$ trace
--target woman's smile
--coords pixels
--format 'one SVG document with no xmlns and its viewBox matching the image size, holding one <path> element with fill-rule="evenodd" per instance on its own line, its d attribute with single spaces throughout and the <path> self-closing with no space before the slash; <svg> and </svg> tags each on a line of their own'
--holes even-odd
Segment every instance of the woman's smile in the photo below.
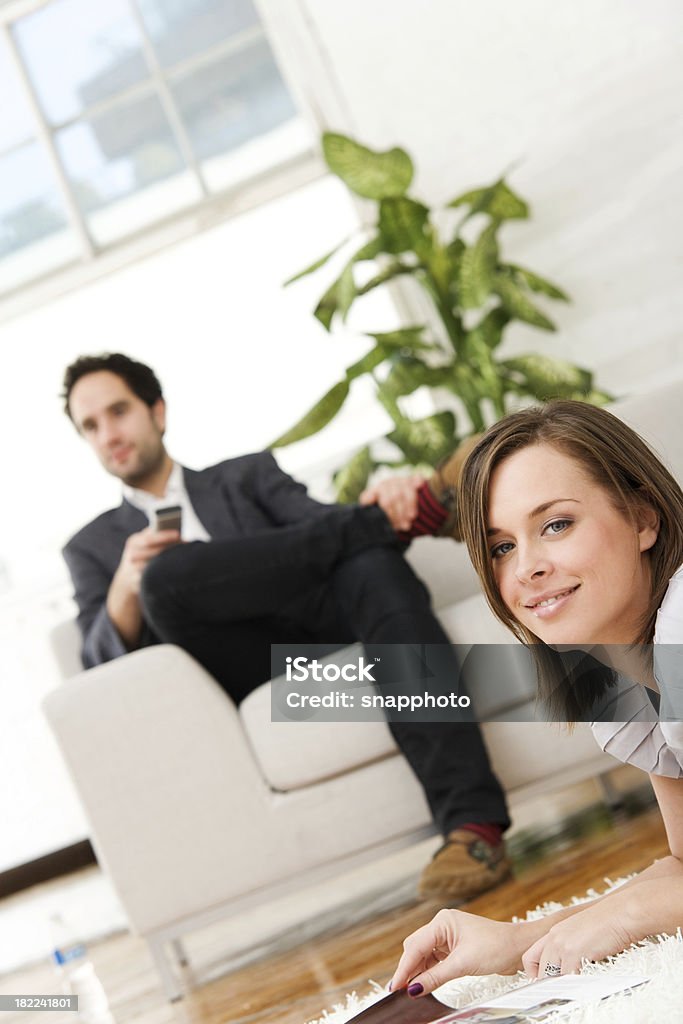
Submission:
<svg viewBox="0 0 683 1024">
<path fill-rule="evenodd" d="M 576 592 L 579 589 L 580 583 L 573 586 L 550 594 L 545 594 L 532 600 L 526 604 L 526 608 L 532 611 L 534 615 L 540 618 L 546 619 L 559 613 L 567 604 L 569 600 Z"/>
</svg>

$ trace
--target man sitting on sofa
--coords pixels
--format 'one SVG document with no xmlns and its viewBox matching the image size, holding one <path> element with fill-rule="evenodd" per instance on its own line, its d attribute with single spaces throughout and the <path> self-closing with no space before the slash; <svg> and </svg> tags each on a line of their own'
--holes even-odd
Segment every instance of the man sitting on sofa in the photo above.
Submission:
<svg viewBox="0 0 683 1024">
<path fill-rule="evenodd" d="M 173 462 L 164 445 L 166 408 L 159 382 L 152 369 L 121 354 L 79 357 L 64 375 L 64 408 L 81 436 L 90 444 L 105 470 L 123 482 L 123 502 L 82 528 L 68 543 L 63 552 L 74 583 L 86 668 L 158 641 L 178 644 L 195 657 L 237 703 L 271 676 L 270 643 L 316 643 L 439 644 L 452 660 L 452 677 L 457 678 L 457 664 L 447 638 L 431 610 L 428 592 L 404 559 L 397 535 L 381 508 L 326 505 L 310 499 L 304 487 L 280 470 L 269 451 L 227 460 L 197 473 Z M 478 726 L 467 723 L 398 721 L 389 724 L 395 739 L 419 780 L 446 843 L 423 872 L 419 889 L 424 897 L 462 901 L 490 888 L 510 874 L 501 835 L 509 825 L 503 793 L 492 771 Z M 438 531 L 446 512 L 425 487 L 418 498 L 423 512 L 419 530 Z M 156 528 L 156 510 L 177 504 L 182 510 L 182 531 Z"/>
</svg>

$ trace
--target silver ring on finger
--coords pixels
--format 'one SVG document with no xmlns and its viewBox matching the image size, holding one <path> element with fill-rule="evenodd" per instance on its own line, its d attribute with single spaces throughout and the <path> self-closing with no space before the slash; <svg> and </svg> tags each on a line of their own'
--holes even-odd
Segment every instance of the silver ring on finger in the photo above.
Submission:
<svg viewBox="0 0 683 1024">
<path fill-rule="evenodd" d="M 551 963 L 547 963 L 545 967 L 544 972 L 545 976 L 550 977 L 555 977 L 561 975 L 561 966 L 557 964 Z"/>
</svg>

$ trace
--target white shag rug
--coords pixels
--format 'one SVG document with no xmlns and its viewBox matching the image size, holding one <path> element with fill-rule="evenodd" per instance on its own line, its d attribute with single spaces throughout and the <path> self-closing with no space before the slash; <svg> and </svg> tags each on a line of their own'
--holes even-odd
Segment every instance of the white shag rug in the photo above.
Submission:
<svg viewBox="0 0 683 1024">
<path fill-rule="evenodd" d="M 554 1018 L 567 1024 L 683 1024 L 683 936 L 680 928 L 675 935 L 660 935 L 641 942 L 619 954 L 604 961 L 584 964 L 581 974 L 640 975 L 652 980 L 629 993 L 620 993 L 598 1002 L 583 1005 L 568 1013 L 563 1013 Z M 460 978 L 441 987 L 434 994 L 444 1005 L 444 1016 L 450 1007 L 459 1009 L 501 994 L 511 989 L 528 983 L 528 979 L 520 972 L 515 978 L 496 975 Z M 354 992 L 346 996 L 345 1003 L 336 1005 L 311 1024 L 343 1024 L 385 995 L 387 990 L 370 980 L 371 990 L 361 996 Z M 534 920 L 560 909 L 564 904 L 547 903 L 526 914 L 526 920 Z M 585 897 L 573 898 L 571 905 L 587 902 L 600 894 L 590 889 Z M 607 893 L 623 884 L 627 878 L 612 882 L 607 878 Z"/>
</svg>

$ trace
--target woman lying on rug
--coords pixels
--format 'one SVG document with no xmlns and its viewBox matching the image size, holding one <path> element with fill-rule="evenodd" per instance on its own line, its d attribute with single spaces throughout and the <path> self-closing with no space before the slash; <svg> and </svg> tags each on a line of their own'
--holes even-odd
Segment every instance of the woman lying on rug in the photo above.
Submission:
<svg viewBox="0 0 683 1024">
<path fill-rule="evenodd" d="M 555 720 L 577 721 L 597 701 L 609 705 L 611 683 L 633 680 L 626 697 L 638 705 L 629 707 L 627 724 L 602 720 L 592 726 L 599 744 L 617 758 L 649 772 L 667 832 L 671 853 L 616 891 L 585 905 L 568 908 L 534 922 L 500 923 L 457 910 L 441 910 L 430 923 L 408 936 L 391 988 L 407 987 L 410 995 L 419 996 L 458 976 L 514 972 L 523 967 L 531 977 L 577 972 L 583 959 L 600 960 L 651 934 L 674 931 L 683 924 L 683 724 L 659 721 L 647 693 L 661 691 L 664 659 L 683 655 L 658 645 L 683 642 L 683 493 L 674 479 L 637 434 L 609 412 L 578 402 L 564 401 L 510 415 L 489 429 L 466 459 L 460 486 L 460 527 L 492 609 L 521 641 L 531 646 L 539 672 L 539 695 L 553 707 Z M 566 676 L 567 650 L 589 647 L 599 671 L 591 674 L 591 694 L 557 683 Z"/>
</svg>

